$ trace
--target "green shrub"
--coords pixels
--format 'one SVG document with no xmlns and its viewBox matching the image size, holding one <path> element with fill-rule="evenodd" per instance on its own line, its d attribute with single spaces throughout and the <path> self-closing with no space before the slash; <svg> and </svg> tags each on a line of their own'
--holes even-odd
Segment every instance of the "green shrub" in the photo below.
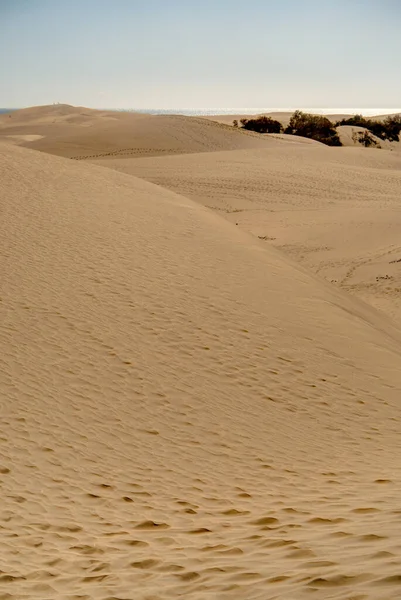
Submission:
<svg viewBox="0 0 401 600">
<path fill-rule="evenodd" d="M 260 133 L 280 133 L 283 129 L 280 122 L 269 117 L 263 116 L 250 119 L 241 119 L 241 124 L 242 128 Z"/>
<path fill-rule="evenodd" d="M 392 117 L 388 117 L 383 120 L 383 124 L 385 129 L 387 139 L 391 141 L 400 141 L 401 123 L 401 113 Z"/>
<path fill-rule="evenodd" d="M 342 120 L 336 123 L 336 126 L 343 125 L 347 125 L 363 127 L 369 130 L 374 135 L 383 140 L 395 141 L 399 141 L 399 135 L 401 131 L 401 115 L 396 115 L 392 117 L 388 117 L 381 121 L 374 120 L 365 118 L 361 115 L 356 115 Z"/>
<path fill-rule="evenodd" d="M 298 110 L 293 113 L 288 126 L 285 130 L 285 133 L 310 138 L 330 146 L 343 146 L 333 124 L 330 120 L 323 116 L 308 114 Z"/>
<path fill-rule="evenodd" d="M 371 132 L 365 129 L 366 130 L 361 132 L 361 131 L 353 133 L 352 138 L 354 142 L 359 143 L 365 146 L 365 147 L 369 147 L 373 146 L 379 148 L 381 148 L 380 144 L 373 138 Z"/>
</svg>

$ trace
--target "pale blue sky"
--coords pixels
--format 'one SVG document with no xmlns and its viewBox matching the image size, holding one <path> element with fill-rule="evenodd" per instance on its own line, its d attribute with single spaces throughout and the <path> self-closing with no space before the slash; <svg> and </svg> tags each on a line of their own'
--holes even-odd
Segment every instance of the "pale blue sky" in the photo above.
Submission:
<svg viewBox="0 0 401 600">
<path fill-rule="evenodd" d="M 59 102 L 96 107 L 134 108 L 265 107 L 392 107 L 401 105 L 401 0 L 169 0 L 0 0 L 0 107 L 18 107 Z"/>
</svg>

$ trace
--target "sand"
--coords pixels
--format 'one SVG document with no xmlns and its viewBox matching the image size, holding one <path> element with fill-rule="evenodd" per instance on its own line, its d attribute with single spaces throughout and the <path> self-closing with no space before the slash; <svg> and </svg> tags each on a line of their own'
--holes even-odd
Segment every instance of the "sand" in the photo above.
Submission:
<svg viewBox="0 0 401 600">
<path fill-rule="evenodd" d="M 361 148 L 330 148 L 318 143 L 302 144 L 288 143 L 283 139 L 266 149 L 131 160 L 106 160 L 98 163 L 137 176 L 182 194 L 214 210 L 231 222 L 283 251 L 329 281 L 381 309 L 401 323 L 401 271 L 400 267 L 401 249 L 399 234 L 401 227 L 400 197 L 401 183 L 401 153 Z"/>
<path fill-rule="evenodd" d="M 344 204 L 356 195 L 355 208 L 373 201 L 368 192 L 375 181 L 383 189 L 377 207 L 386 212 L 401 173 L 394 153 L 342 148 L 336 150 L 270 139 L 277 149 L 239 150 L 137 160 L 144 178 L 157 166 L 157 179 L 170 173 L 185 193 L 179 194 L 138 177 L 84 161 L 74 161 L 8 143 L 0 145 L 1 250 L 0 381 L 2 424 L 0 451 L 1 508 L 0 513 L 0 597 L 5 600 L 34 599 L 157 600 L 170 598 L 247 600 L 300 599 L 394 600 L 399 592 L 401 462 L 400 457 L 401 330 L 394 320 L 298 263 L 271 244 L 230 221 L 222 210 L 210 210 L 202 199 L 210 192 L 222 206 L 248 198 L 251 207 L 281 180 L 282 202 L 288 206 L 289 229 L 295 230 L 290 214 L 298 197 L 301 210 L 313 214 L 323 202 L 321 186 L 335 187 Z M 216 180 L 227 197 L 216 194 Z M 272 169 L 267 180 L 262 164 Z"/>
<path fill-rule="evenodd" d="M 74 159 L 96 159 L 94 158 L 153 156 L 211 151 L 258 148 L 267 147 L 271 141 L 256 133 L 245 131 L 211 121 L 191 117 L 168 115 L 157 116 L 144 114 L 100 111 L 63 105 L 54 105 L 16 111 L 10 115 L 0 115 L 0 140 L 15 142 L 15 135 L 20 137 L 20 144 L 30 148 Z M 33 140 L 21 141 L 21 136 L 38 136 Z"/>
<path fill-rule="evenodd" d="M 126 118 L 126 113 L 98 110 L 62 104 L 52 104 L 54 105 L 36 106 L 17 110 L 10 113 L 5 113 L 0 115 L 0 129 L 19 127 L 29 125 L 46 125 L 50 124 L 55 125 L 65 124 L 72 125 L 89 126 L 107 120 L 121 120 Z M 132 116 L 140 116 L 134 113 Z"/>
<path fill-rule="evenodd" d="M 390 142 L 387 140 L 382 140 L 369 132 L 366 128 L 353 126 L 340 126 L 336 128 L 343 146 L 350 146 L 361 147 L 361 142 L 358 135 L 367 132 L 372 141 L 371 148 L 401 151 L 401 143 L 397 142 Z M 244 118 L 248 119 L 261 115 L 247 115 L 243 114 L 233 115 L 214 115 L 206 116 L 205 119 L 232 126 L 234 118 L 239 123 Z M 267 116 L 280 122 L 284 128 L 288 126 L 291 117 L 293 113 L 289 112 L 271 112 L 269 113 L 263 113 Z M 333 124 L 347 118 L 352 116 L 349 114 L 328 114 L 323 116 L 331 120 Z M 385 115 L 379 115 L 368 118 L 379 121 L 391 116 L 395 116 L 396 113 Z"/>
<path fill-rule="evenodd" d="M 337 131 L 343 146 L 352 146 L 357 147 L 364 146 L 363 138 L 367 135 L 369 138 L 370 142 L 368 147 L 372 149 L 382 149 L 401 152 L 401 142 L 384 140 L 373 134 L 367 128 L 355 126 L 337 126 Z"/>
</svg>

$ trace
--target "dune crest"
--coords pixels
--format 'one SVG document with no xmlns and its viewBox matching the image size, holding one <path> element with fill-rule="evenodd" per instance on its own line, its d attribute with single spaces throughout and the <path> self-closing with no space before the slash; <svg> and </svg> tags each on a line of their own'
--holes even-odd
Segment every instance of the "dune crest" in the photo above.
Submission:
<svg viewBox="0 0 401 600">
<path fill-rule="evenodd" d="M 134 598 L 305 598 L 348 598 L 395 599 L 399 589 L 400 448 L 401 334 L 389 319 L 285 259 L 281 254 L 187 198 L 126 174 L 9 145 L 0 145 L 2 291 L 0 309 L 2 443 L 0 447 L 0 476 L 2 487 L 0 589 L 5 598 Z"/>
<path fill-rule="evenodd" d="M 117 157 L 122 158 L 142 156 L 153 156 L 267 147 L 271 144 L 271 140 L 252 132 L 243 131 L 204 119 L 191 117 L 168 115 L 155 116 L 146 114 L 103 111 L 65 105 L 53 105 L 19 110 L 9 114 L 0 116 L 0 139 L 18 143 L 34 149 L 78 160 Z M 23 136 L 37 136 L 37 139 L 23 140 Z"/>
<path fill-rule="evenodd" d="M 385 312 L 401 324 L 401 272 L 400 268 L 401 248 L 399 237 L 401 223 L 399 209 L 399 191 L 401 187 L 401 153 L 384 150 L 375 151 L 365 148 L 330 148 L 317 142 L 297 143 L 304 138 L 272 135 L 270 148 L 194 155 L 119 160 L 111 158 L 97 163 L 147 180 L 182 194 L 214 210 L 227 219 L 268 244 L 275 246 L 323 277 Z"/>
<path fill-rule="evenodd" d="M 383 140 L 370 132 L 367 128 L 355 126 L 344 125 L 336 128 L 343 146 L 364 146 L 376 149 L 383 149 L 391 151 L 401 151 L 401 143 L 396 141 Z"/>
<path fill-rule="evenodd" d="M 50 105 L 36 106 L 16 110 L 10 113 L 0 114 L 0 131 L 7 128 L 24 127 L 24 126 L 57 125 L 65 124 L 74 125 L 85 125 L 106 119 L 117 120 L 124 118 L 125 113 L 121 113 L 114 111 L 107 111 L 74 106 L 66 104 L 54 104 Z"/>
</svg>

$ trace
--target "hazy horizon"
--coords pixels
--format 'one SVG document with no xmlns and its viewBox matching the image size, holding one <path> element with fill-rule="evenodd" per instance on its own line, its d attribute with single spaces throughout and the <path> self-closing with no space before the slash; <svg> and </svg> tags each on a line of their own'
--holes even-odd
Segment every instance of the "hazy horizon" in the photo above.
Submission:
<svg viewBox="0 0 401 600">
<path fill-rule="evenodd" d="M 176 110 L 178 106 L 191 110 L 201 107 L 278 107 L 357 107 L 391 109 L 401 99 L 401 81 L 398 76 L 398 57 L 401 53 L 401 6 L 396 0 L 367 0 L 360 2 L 306 0 L 302 3 L 292 0 L 251 0 L 246 4 L 236 0 L 204 1 L 202 5 L 190 0 L 172 0 L 168 4 L 159 0 L 118 0 L 111 5 L 104 1 L 86 0 L 63 3 L 41 0 L 31 3 L 24 0 L 0 0 L 0 50 L 6 59 L 0 65 L 0 106 L 10 108 L 59 102 L 96 108 L 104 107 Z"/>
<path fill-rule="evenodd" d="M 351 115 L 362 114 L 367 117 L 397 113 L 401 113 L 401 108 L 366 108 L 362 107 L 348 108 L 339 107 L 333 108 L 309 107 L 304 107 L 290 108 L 286 107 L 276 108 L 267 107 L 255 108 L 245 108 L 241 107 L 235 108 L 214 107 L 206 108 L 190 108 L 178 107 L 170 109 L 158 108 L 124 108 L 106 107 L 90 107 L 99 110 L 105 110 L 123 112 L 135 112 L 158 115 L 179 114 L 190 116 L 231 115 L 246 114 L 251 115 L 263 113 L 286 112 L 292 112 L 296 110 L 301 110 L 305 112 L 311 112 L 324 115 L 347 114 Z M 19 107 L 0 107 L 0 114 L 14 111 L 31 107 L 25 106 Z M 53 103 L 53 105 L 63 104 L 65 103 Z"/>
</svg>

